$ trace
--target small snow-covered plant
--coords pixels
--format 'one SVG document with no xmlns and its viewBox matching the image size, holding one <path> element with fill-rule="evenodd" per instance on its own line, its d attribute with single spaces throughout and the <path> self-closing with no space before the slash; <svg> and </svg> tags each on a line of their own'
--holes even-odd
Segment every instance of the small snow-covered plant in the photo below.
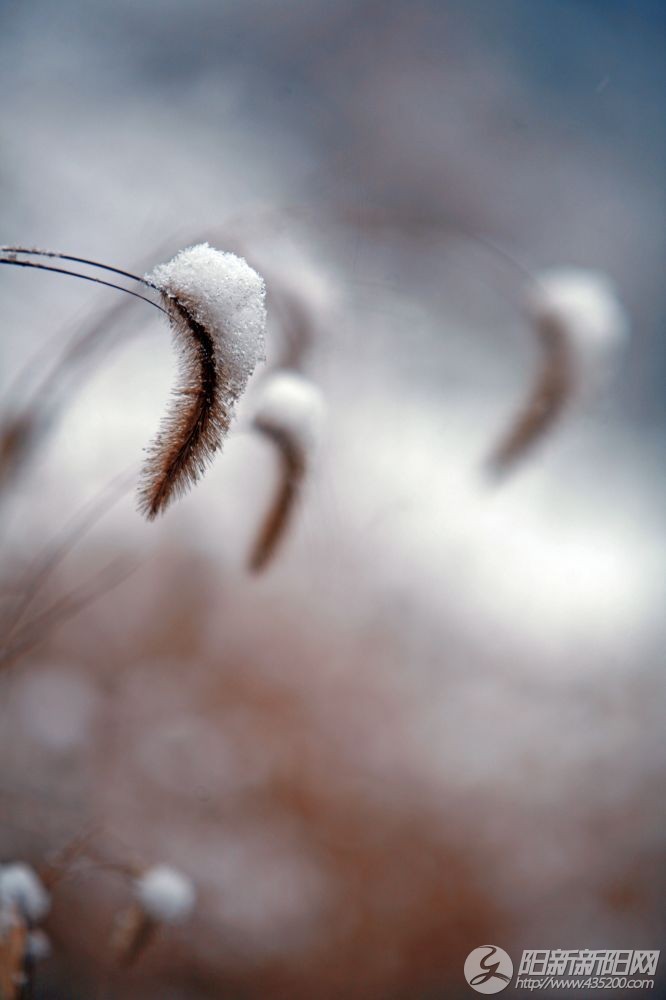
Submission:
<svg viewBox="0 0 666 1000">
<path fill-rule="evenodd" d="M 121 918 L 114 941 L 114 947 L 119 961 L 125 965 L 132 964 L 150 943 L 160 925 L 176 925 L 184 922 L 190 915 L 195 905 L 196 893 L 192 882 L 180 872 L 166 865 L 158 865 L 146 869 L 133 880 L 133 903 Z"/>
<path fill-rule="evenodd" d="M 606 372 L 626 338 L 628 322 L 610 279 L 602 272 L 579 269 L 557 269 L 543 273 L 533 285 L 526 304 L 529 321 L 538 341 L 542 357 L 537 377 L 526 402 L 492 453 L 488 465 L 493 474 L 500 476 L 512 470 L 553 425 L 583 385 L 594 385 Z"/>
<path fill-rule="evenodd" d="M 35 871 L 24 863 L 12 863 L 0 867 L 0 996 L 5 1000 L 12 1000 L 25 995 L 30 986 L 34 964 L 46 955 L 44 943 L 49 941 L 42 932 L 33 928 L 50 910 L 50 896 Z"/>
<path fill-rule="evenodd" d="M 281 464 L 281 473 L 275 496 L 264 521 L 250 558 L 250 568 L 257 572 L 266 566 L 274 554 L 287 529 L 305 476 L 319 441 L 324 413 L 324 402 L 320 390 L 302 376 L 287 371 L 278 373 L 267 380 L 255 409 L 252 425 L 255 430 L 270 440 L 278 451 Z"/>
<path fill-rule="evenodd" d="M 156 307 L 168 317 L 181 367 L 172 405 L 153 443 L 149 447 L 139 489 L 139 508 L 151 520 L 200 478 L 222 443 L 232 420 L 235 406 L 258 362 L 264 359 L 265 313 L 265 287 L 262 278 L 241 258 L 203 244 L 187 248 L 143 277 L 84 258 L 49 251 L 0 246 L 0 263 L 69 275 L 123 291 Z M 77 263 L 134 281 L 160 294 L 161 303 L 115 282 L 54 264 L 35 261 L 33 257 Z"/>
<path fill-rule="evenodd" d="M 50 907 L 50 896 L 35 871 L 28 865 L 17 862 L 0 867 L 0 908 L 14 908 L 29 924 L 35 924 L 45 916 Z"/>
<path fill-rule="evenodd" d="M 181 363 L 180 378 L 174 392 L 175 399 L 149 452 L 140 493 L 142 511 L 151 519 L 161 512 L 174 497 L 180 495 L 202 475 L 229 429 L 235 406 L 258 362 L 264 359 L 265 307 L 265 289 L 263 280 L 243 259 L 202 244 L 182 251 L 170 261 L 155 268 L 144 280 L 159 290 L 168 313 Z"/>
<path fill-rule="evenodd" d="M 135 889 L 137 900 L 148 917 L 158 923 L 177 924 L 183 922 L 192 911 L 195 900 L 195 892 L 191 881 L 178 871 L 166 865 L 159 865 L 148 869 L 136 880 Z"/>
</svg>

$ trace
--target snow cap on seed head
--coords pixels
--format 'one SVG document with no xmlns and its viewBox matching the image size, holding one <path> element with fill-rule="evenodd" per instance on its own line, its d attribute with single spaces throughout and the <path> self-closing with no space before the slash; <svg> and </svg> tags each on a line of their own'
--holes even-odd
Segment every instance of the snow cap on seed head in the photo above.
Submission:
<svg viewBox="0 0 666 1000">
<path fill-rule="evenodd" d="M 148 869 L 135 881 L 135 893 L 137 900 L 148 917 L 157 922 L 177 924 L 185 920 L 192 911 L 196 896 L 192 882 L 177 870 L 165 865 L 159 865 Z"/>
<path fill-rule="evenodd" d="M 617 296 L 614 285 L 608 276 L 600 271 L 571 268 L 562 268 L 542 272 L 538 277 L 538 283 L 528 298 L 527 307 L 531 319 L 537 324 L 545 322 L 555 323 L 568 337 L 574 346 L 585 354 L 604 353 L 615 350 L 626 340 L 629 329 L 628 318 Z"/>
<path fill-rule="evenodd" d="M 232 253 L 216 250 L 205 242 L 182 250 L 169 261 L 156 266 L 145 278 L 155 286 L 169 299 L 175 299 L 185 306 L 198 323 L 215 334 L 216 348 L 225 367 L 225 377 L 229 379 L 229 393 L 235 400 L 242 392 L 257 364 L 264 359 L 266 314 L 264 281 L 243 259 Z"/>
<path fill-rule="evenodd" d="M 285 437 L 304 456 L 309 456 L 316 448 L 319 442 L 325 414 L 325 405 L 321 391 L 307 379 L 295 373 L 286 371 L 277 373 L 265 381 L 255 407 L 254 418 L 254 425 L 267 433 Z"/>
</svg>

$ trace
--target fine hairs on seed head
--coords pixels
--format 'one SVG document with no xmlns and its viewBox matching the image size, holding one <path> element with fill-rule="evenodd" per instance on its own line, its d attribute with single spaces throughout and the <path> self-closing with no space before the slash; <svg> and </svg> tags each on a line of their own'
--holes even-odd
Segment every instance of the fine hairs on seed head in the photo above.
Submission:
<svg viewBox="0 0 666 1000">
<path fill-rule="evenodd" d="M 526 301 L 526 312 L 541 352 L 541 364 L 527 400 L 490 456 L 488 467 L 495 478 L 502 477 L 514 469 L 551 428 L 581 388 L 594 388 L 604 380 L 628 334 L 628 321 L 609 278 L 601 272 L 570 268 L 543 272 L 533 284 Z"/>
<path fill-rule="evenodd" d="M 292 516 L 304 478 L 311 464 L 320 439 L 325 412 L 325 404 L 320 390 L 304 377 L 291 372 L 279 372 L 266 381 L 256 406 L 252 424 L 253 428 L 267 438 L 277 448 L 281 463 L 280 478 L 273 501 L 269 509 L 250 557 L 251 570 L 258 571 L 266 567 L 284 536 Z"/>
<path fill-rule="evenodd" d="M 213 249 L 206 243 L 180 251 L 171 261 L 159 265 L 145 277 L 146 283 L 158 289 L 168 315 L 179 360 L 179 375 L 170 408 L 154 441 L 149 447 L 140 485 L 140 509 L 150 520 L 162 512 L 173 499 L 185 493 L 202 475 L 221 446 L 233 418 L 235 406 L 257 364 L 264 359 L 266 314 L 265 307 L 265 287 L 262 279 L 241 257 Z"/>
</svg>

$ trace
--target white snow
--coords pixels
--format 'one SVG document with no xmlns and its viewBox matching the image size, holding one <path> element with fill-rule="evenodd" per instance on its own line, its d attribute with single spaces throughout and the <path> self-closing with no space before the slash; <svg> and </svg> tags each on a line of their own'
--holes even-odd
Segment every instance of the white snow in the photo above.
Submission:
<svg viewBox="0 0 666 1000">
<path fill-rule="evenodd" d="M 230 403 L 239 398 L 256 366 L 265 356 L 265 334 L 266 318 L 264 281 L 243 259 L 231 253 L 219 251 L 204 243 L 183 250 L 168 262 L 159 265 L 144 278 L 158 288 L 167 298 L 179 301 L 213 336 L 217 356 L 228 380 L 228 391 Z"/>
<path fill-rule="evenodd" d="M 146 870 L 136 882 L 135 889 L 138 901 L 147 915 L 153 920 L 166 923 L 178 923 L 186 919 L 192 910 L 195 902 L 195 890 L 190 880 L 175 869 L 164 865 L 159 865 Z"/>
<path fill-rule="evenodd" d="M 325 414 L 325 405 L 321 391 L 307 379 L 295 373 L 281 372 L 274 375 L 267 380 L 257 401 L 254 416 L 254 423 L 259 428 L 274 433 L 284 435 L 304 456 L 312 453 L 319 441 Z"/>
<path fill-rule="evenodd" d="M 15 907 L 26 917 L 35 922 L 45 916 L 50 908 L 50 897 L 34 870 L 26 864 L 20 863 L 14 863 L 0 867 L 0 909 Z"/>
</svg>

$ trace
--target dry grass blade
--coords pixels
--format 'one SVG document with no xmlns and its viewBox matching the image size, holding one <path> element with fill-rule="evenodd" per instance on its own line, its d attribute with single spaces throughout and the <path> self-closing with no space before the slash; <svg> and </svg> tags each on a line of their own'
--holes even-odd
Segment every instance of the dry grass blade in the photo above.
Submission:
<svg viewBox="0 0 666 1000">
<path fill-rule="evenodd" d="M 133 473 L 131 478 L 126 474 L 110 484 L 90 503 L 82 510 L 62 532 L 35 560 L 28 573 L 17 600 L 13 604 L 7 616 L 9 624 L 6 628 L 9 640 L 20 625 L 38 593 L 53 572 L 85 536 L 128 491 L 134 478 Z"/>
<path fill-rule="evenodd" d="M 38 870 L 39 877 L 45 888 L 50 892 L 61 882 L 65 879 L 77 862 L 88 856 L 90 843 L 95 834 L 94 828 L 81 833 L 67 843 L 59 850 L 53 853 Z"/>
<path fill-rule="evenodd" d="M 0 264 L 29 268 L 68 275 L 125 292 L 128 298 L 104 313 L 73 339 L 62 354 L 41 377 L 34 379 L 44 356 L 43 346 L 19 374 L 8 392 L 16 401 L 6 404 L 7 413 L 0 426 L 0 488 L 5 488 L 16 476 L 45 431 L 53 425 L 53 411 L 63 399 L 68 402 L 71 397 L 72 377 L 81 366 L 105 340 L 104 335 L 123 315 L 133 300 L 140 299 L 162 311 L 163 307 L 157 302 L 128 288 L 91 275 L 21 259 L 17 256 L 38 256 L 76 262 L 106 272 L 110 272 L 151 287 L 144 279 L 133 273 L 90 260 L 56 252 L 16 247 L 0 247 Z M 30 392 L 25 385 L 31 379 L 35 387 Z M 59 334 L 55 339 L 58 348 L 63 335 Z"/>
<path fill-rule="evenodd" d="M 96 581 L 86 584 L 61 598 L 45 611 L 26 622 L 6 645 L 0 648 L 0 669 L 9 667 L 42 641 L 51 629 L 63 623 L 78 613 L 98 598 L 123 582 L 135 571 L 136 566 L 128 568 L 125 560 L 117 560 L 96 576 Z"/>
<path fill-rule="evenodd" d="M 161 306 L 148 297 L 117 284 L 80 272 L 30 261 L 20 260 L 10 257 L 0 257 L 0 265 L 7 265 L 38 270 L 75 277 L 79 279 L 122 291 L 131 296 L 146 302 L 154 307 L 163 311 Z M 103 266 L 106 271 L 106 266 Z"/>
<path fill-rule="evenodd" d="M 144 278 L 134 273 L 90 259 L 63 253 L 58 251 L 3 245 L 0 249 L 0 253 L 6 256 L 9 261 L 17 262 L 17 256 L 26 257 L 39 257 L 57 259 L 78 263 L 131 279 L 145 285 L 149 284 Z"/>
</svg>

